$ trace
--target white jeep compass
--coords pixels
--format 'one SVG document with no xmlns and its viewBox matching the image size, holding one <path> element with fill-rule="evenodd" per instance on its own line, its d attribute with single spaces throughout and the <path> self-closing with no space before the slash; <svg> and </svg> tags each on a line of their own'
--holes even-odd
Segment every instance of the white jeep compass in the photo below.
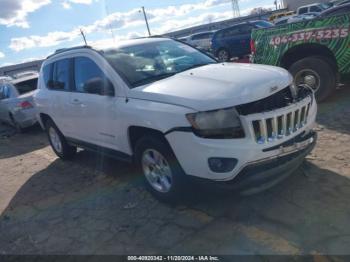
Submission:
<svg viewBox="0 0 350 262">
<path fill-rule="evenodd" d="M 163 38 L 147 38 L 127 41 L 108 49 L 99 50 L 86 46 L 61 50 L 50 56 L 42 65 L 39 80 L 39 89 L 35 95 L 39 122 L 46 131 L 53 150 L 61 159 L 69 159 L 74 156 L 77 147 L 93 150 L 126 161 L 135 161 L 143 172 L 148 189 L 161 200 L 173 200 L 179 196 L 188 178 L 198 178 L 233 188 L 242 193 L 253 193 L 270 187 L 284 178 L 297 168 L 315 144 L 316 136 L 312 129 L 316 115 L 316 104 L 313 93 L 306 86 L 297 88 L 293 85 L 291 75 L 284 69 L 269 66 L 226 63 L 220 63 L 200 51 L 180 42 Z"/>
</svg>

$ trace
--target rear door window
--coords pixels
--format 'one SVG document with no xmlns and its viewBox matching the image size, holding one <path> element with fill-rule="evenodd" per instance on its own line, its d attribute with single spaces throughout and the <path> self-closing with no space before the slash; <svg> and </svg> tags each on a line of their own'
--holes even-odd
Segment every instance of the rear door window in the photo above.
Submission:
<svg viewBox="0 0 350 262">
<path fill-rule="evenodd" d="M 64 59 L 58 61 L 54 63 L 53 68 L 53 77 L 52 81 L 49 81 L 49 87 L 50 89 L 59 90 L 66 90 L 66 91 L 70 90 L 70 60 L 68 59 Z"/>
<path fill-rule="evenodd" d="M 35 79 L 32 79 L 17 83 L 15 86 L 17 90 L 20 95 L 33 91 L 37 89 L 37 78 L 33 78 Z"/>
<path fill-rule="evenodd" d="M 307 7 L 299 9 L 299 14 L 303 14 L 308 12 L 308 8 Z"/>
</svg>

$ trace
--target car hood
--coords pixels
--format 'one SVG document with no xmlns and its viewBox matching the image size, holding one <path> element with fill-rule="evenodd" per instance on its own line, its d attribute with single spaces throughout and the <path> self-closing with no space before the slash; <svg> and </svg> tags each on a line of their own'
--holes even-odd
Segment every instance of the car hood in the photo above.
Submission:
<svg viewBox="0 0 350 262">
<path fill-rule="evenodd" d="M 251 102 L 267 97 L 280 90 L 286 87 L 292 83 L 292 76 L 285 70 L 281 68 L 270 66 L 233 63 L 221 63 L 219 64 L 212 64 L 189 70 L 159 81 L 132 89 L 128 93 L 129 98 L 142 99 L 171 104 L 179 105 L 200 111 L 210 110 L 234 106 Z"/>
</svg>

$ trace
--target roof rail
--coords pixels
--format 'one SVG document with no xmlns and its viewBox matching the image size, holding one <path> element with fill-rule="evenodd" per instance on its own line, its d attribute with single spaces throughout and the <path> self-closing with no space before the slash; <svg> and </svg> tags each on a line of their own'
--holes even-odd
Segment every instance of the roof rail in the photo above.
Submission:
<svg viewBox="0 0 350 262">
<path fill-rule="evenodd" d="M 92 49 L 92 47 L 87 45 L 83 45 L 81 46 L 77 46 L 68 48 L 64 48 L 58 49 L 52 54 L 47 57 L 46 59 L 47 59 L 56 55 L 62 53 L 72 50 L 84 48 Z"/>
</svg>

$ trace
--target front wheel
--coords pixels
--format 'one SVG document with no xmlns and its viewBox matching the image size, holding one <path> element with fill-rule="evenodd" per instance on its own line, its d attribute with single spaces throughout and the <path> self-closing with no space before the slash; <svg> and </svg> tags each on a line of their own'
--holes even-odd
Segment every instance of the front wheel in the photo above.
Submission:
<svg viewBox="0 0 350 262">
<path fill-rule="evenodd" d="M 319 103 L 323 101 L 332 94 L 335 89 L 336 85 L 336 76 L 335 72 L 325 58 L 314 56 L 316 57 L 308 57 L 300 60 L 294 63 L 289 69 L 294 78 L 295 83 L 297 86 L 302 84 L 306 85 L 310 87 L 314 90 L 316 99 Z"/>
<path fill-rule="evenodd" d="M 145 136 L 138 141 L 135 148 L 135 154 L 137 163 L 140 169 L 143 174 L 145 183 L 148 190 L 157 198 L 162 201 L 173 203 L 179 200 L 185 189 L 185 175 L 173 152 L 164 139 L 154 138 L 151 136 Z"/>
</svg>

